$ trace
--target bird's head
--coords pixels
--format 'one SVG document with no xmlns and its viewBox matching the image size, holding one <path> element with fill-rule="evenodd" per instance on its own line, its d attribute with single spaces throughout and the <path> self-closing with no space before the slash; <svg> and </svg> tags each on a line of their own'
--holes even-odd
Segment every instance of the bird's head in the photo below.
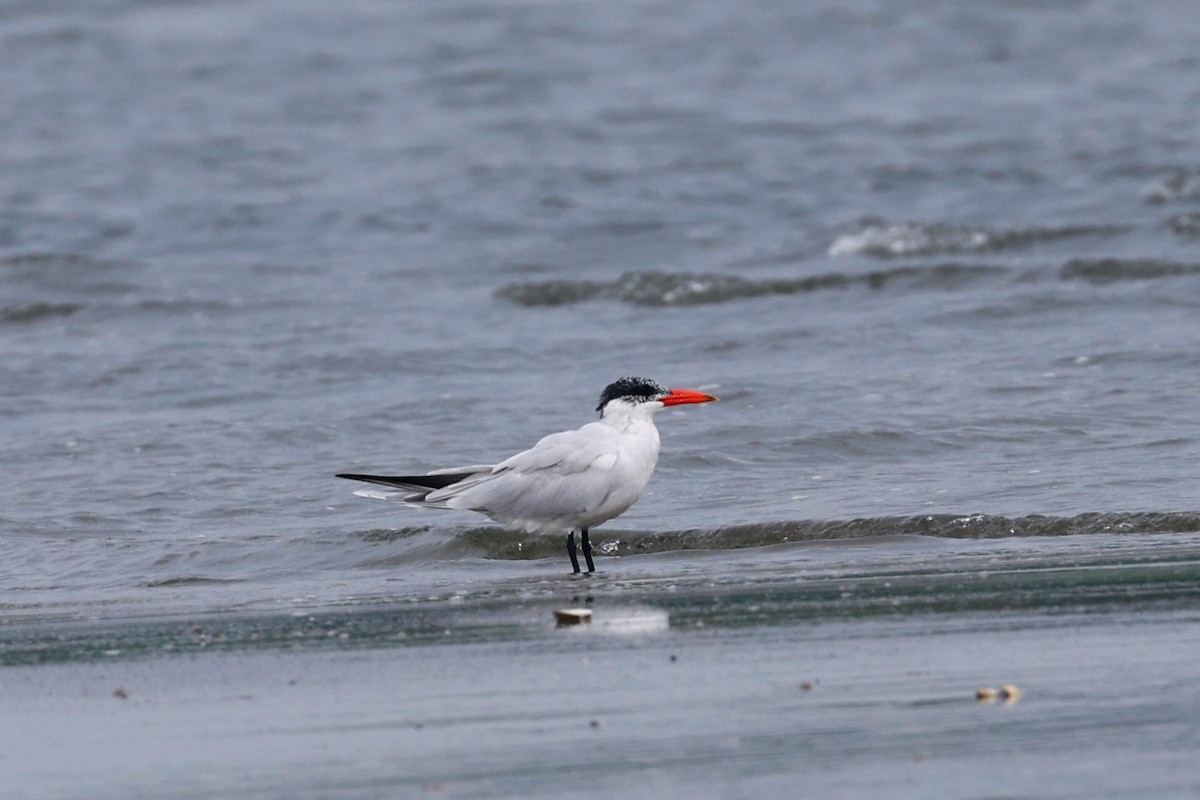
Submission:
<svg viewBox="0 0 1200 800">
<path fill-rule="evenodd" d="M 645 404 L 655 404 L 652 409 L 656 411 L 667 406 L 710 402 L 719 399 L 704 393 L 687 389 L 670 389 L 652 380 L 639 377 L 624 377 L 608 385 L 600 395 L 597 411 L 603 415 L 609 404 L 618 401 L 630 406 L 637 406 Z"/>
</svg>

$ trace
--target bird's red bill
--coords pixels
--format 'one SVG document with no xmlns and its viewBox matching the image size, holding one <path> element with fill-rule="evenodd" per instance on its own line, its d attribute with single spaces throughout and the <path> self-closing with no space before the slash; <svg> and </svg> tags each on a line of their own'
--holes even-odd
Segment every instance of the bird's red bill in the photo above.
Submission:
<svg viewBox="0 0 1200 800">
<path fill-rule="evenodd" d="M 687 389 L 672 389 L 669 395 L 661 399 L 663 406 L 671 406 L 685 404 L 704 403 L 718 400 L 718 398 L 712 396 L 701 392 Z"/>
</svg>

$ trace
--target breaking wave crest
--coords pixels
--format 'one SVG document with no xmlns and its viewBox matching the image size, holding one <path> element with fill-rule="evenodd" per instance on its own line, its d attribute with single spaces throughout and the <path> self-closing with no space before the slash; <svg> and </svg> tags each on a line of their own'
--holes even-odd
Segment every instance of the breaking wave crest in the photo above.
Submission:
<svg viewBox="0 0 1200 800">
<path fill-rule="evenodd" d="M 969 539 L 1020 537 L 1045 537 L 1104 533 L 1113 534 L 1184 533 L 1200 532 L 1200 512 L 1089 513 L 1074 516 L 926 515 L 911 517 L 885 517 L 844 520 L 801 520 L 660 532 L 646 532 L 598 529 L 590 536 L 597 552 L 607 557 L 691 550 L 729 550 L 803 542 L 848 540 L 888 536 L 917 536 Z M 362 540 L 375 543 L 409 542 L 421 552 L 387 558 L 389 563 L 401 563 L 413 558 L 426 559 L 472 557 L 513 560 L 563 557 L 563 541 L 558 536 L 533 536 L 492 527 L 463 528 L 451 536 L 440 534 L 427 526 L 392 530 L 373 530 L 361 534 Z"/>
<path fill-rule="evenodd" d="M 868 221 L 861 231 L 840 236 L 828 247 L 828 254 L 833 257 L 862 255 L 880 258 L 963 253 L 993 252 L 1064 240 L 1117 235 L 1129 229 L 1125 226 L 1111 225 L 1085 225 L 994 230 L 978 227 L 938 223 Z"/>
</svg>

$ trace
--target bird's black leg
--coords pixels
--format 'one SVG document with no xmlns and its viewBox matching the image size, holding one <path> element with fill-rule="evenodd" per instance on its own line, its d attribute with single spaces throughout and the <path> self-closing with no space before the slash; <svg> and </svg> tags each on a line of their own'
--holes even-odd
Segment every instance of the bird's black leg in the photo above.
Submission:
<svg viewBox="0 0 1200 800">
<path fill-rule="evenodd" d="M 591 573 L 595 571 L 592 555 L 592 547 L 590 543 L 588 528 L 584 527 L 581 532 L 582 551 L 584 555 L 587 567 L 587 571 Z"/>
<path fill-rule="evenodd" d="M 572 530 L 567 537 L 567 552 L 572 564 L 575 573 L 579 573 L 581 572 L 576 553 L 575 533 Z"/>
</svg>

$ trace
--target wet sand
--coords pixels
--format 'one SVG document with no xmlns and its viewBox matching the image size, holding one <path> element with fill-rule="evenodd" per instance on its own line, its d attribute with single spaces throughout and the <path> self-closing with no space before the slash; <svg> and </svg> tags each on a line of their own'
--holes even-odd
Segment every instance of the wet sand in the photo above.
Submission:
<svg viewBox="0 0 1200 800">
<path fill-rule="evenodd" d="M 1200 790 L 1200 700 L 1194 659 L 1200 651 L 1200 537 L 1162 535 L 990 541 L 934 541 L 913 537 L 857 543 L 605 560 L 594 579 L 546 578 L 547 564 L 489 565 L 529 573 L 450 597 L 364 599 L 360 604 L 290 612 L 18 624 L 2 628 L 4 724 L 0 739 L 0 774 L 5 798 L 269 797 L 1152 797 L 1193 796 Z M 556 628 L 552 611 L 575 603 L 593 608 L 592 624 Z M 978 702 L 975 690 L 1006 684 L 1023 690 L 1016 702 Z"/>
</svg>

